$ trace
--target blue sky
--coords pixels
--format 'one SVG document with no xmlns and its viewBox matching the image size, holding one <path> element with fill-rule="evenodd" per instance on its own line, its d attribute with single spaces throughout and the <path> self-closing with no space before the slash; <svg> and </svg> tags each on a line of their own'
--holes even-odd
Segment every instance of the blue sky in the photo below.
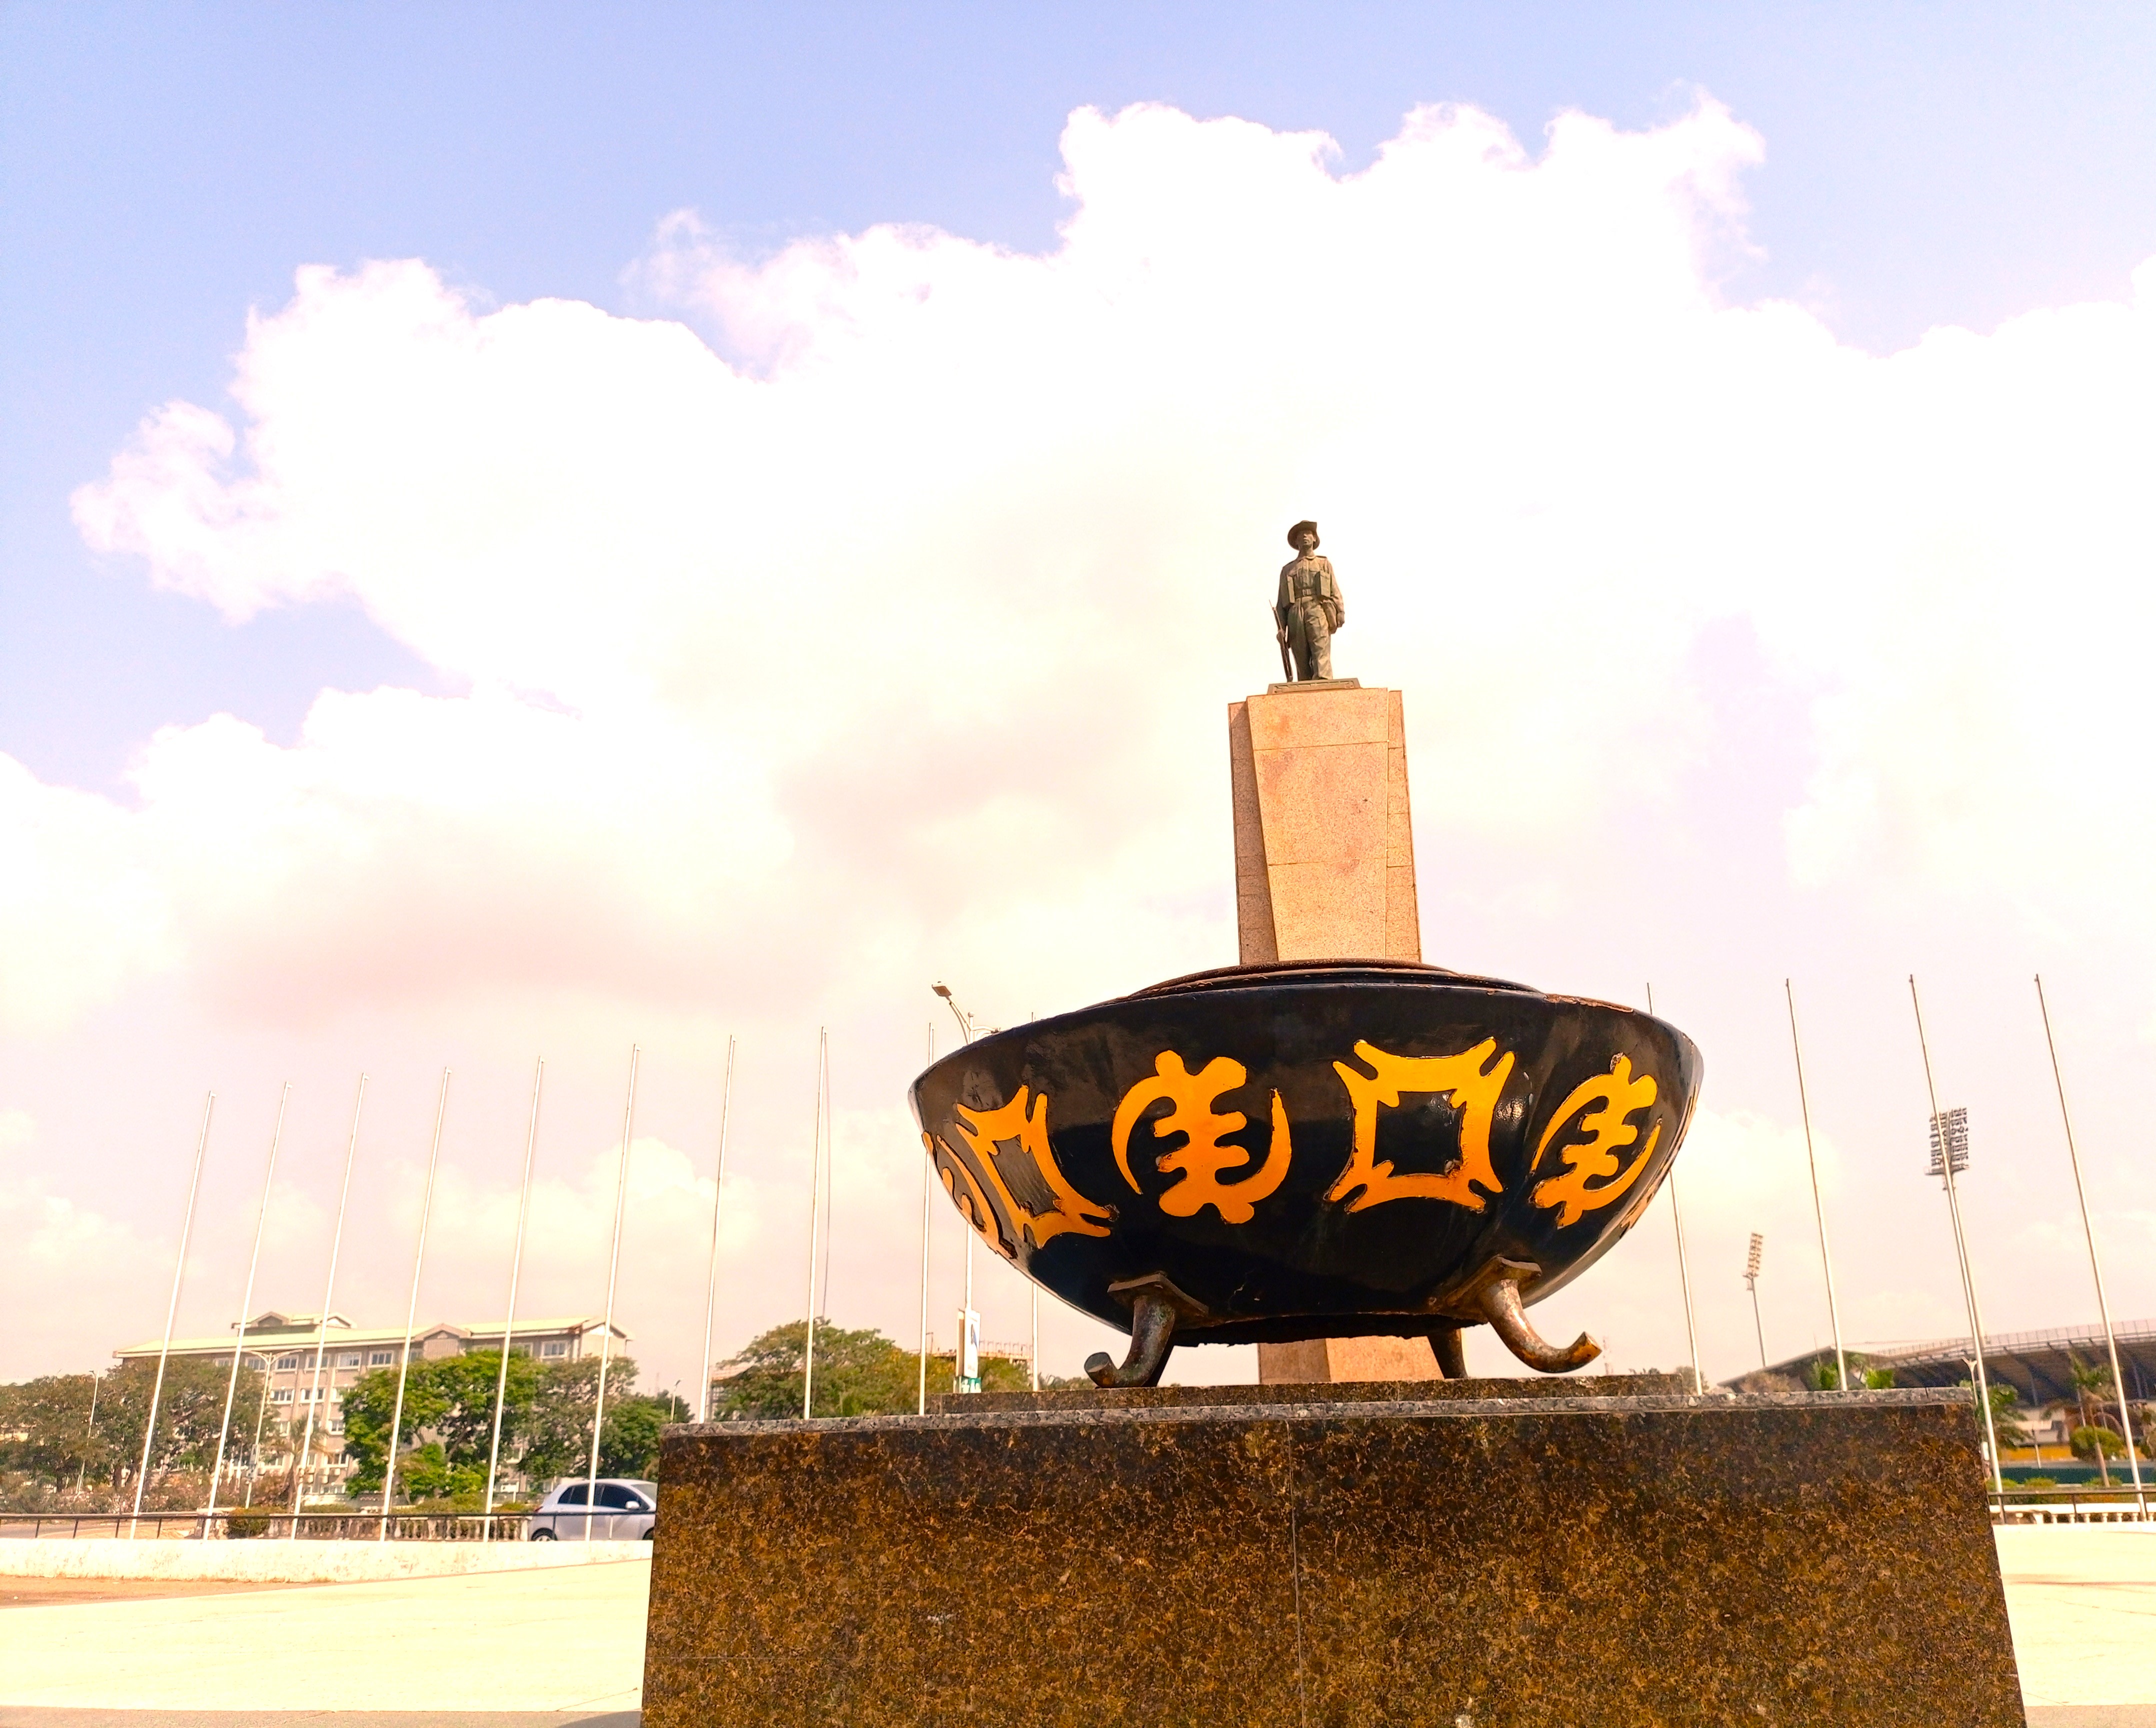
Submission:
<svg viewBox="0 0 2156 1728">
<path fill-rule="evenodd" d="M 97 475 L 141 416 L 172 397 L 217 404 L 249 308 L 281 306 L 298 265 L 415 256 L 495 302 L 557 295 L 641 311 L 622 278 L 667 213 L 686 207 L 751 255 L 797 235 L 904 220 L 1034 251 L 1054 244 L 1057 134 L 1069 110 L 1148 100 L 1332 134 L 1352 170 L 1420 102 L 1468 101 L 1495 113 L 1530 144 L 1568 106 L 1637 127 L 1681 114 L 1703 88 L 1766 136 L 1766 162 L 1747 177 L 1755 258 L 1726 280 L 1732 297 L 1799 296 L 1845 340 L 1885 352 L 1944 322 L 1984 329 L 2030 306 L 2124 296 L 2127 274 L 2156 244 L 2156 13 L 2125 6 L 1091 5 L 1079 7 L 36 5 L 13 0 L 0 13 L 0 746 L 51 780 L 108 789 L 153 727 L 229 709 L 288 738 L 319 688 L 394 679 L 430 688 L 429 670 L 349 607 L 275 609 L 239 627 L 84 550 L 66 513 L 69 491 Z"/>
</svg>

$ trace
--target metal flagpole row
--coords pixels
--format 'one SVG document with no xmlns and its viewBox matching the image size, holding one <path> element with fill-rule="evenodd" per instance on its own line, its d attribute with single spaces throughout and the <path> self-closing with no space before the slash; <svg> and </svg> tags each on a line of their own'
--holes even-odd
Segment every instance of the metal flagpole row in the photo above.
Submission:
<svg viewBox="0 0 2156 1728">
<path fill-rule="evenodd" d="M 2122 1421 L 2122 1429 L 2138 1510 L 2146 1513 L 2144 1491 L 2125 1384 L 2123 1381 L 2097 1248 L 2096 1244 L 2056 1045 L 2041 977 L 2036 975 L 2035 981 L 2058 1096 L 2065 1134 L 2110 1364 L 2113 1391 Z"/>
<path fill-rule="evenodd" d="M 1989 1395 L 1980 1310 L 1959 1209 L 1955 1178 L 1953 1150 L 1940 1114 L 1915 979 L 1911 974 L 1909 982 L 1930 1103 L 1932 1130 L 1938 1138 L 1942 1165 L 1972 1331 L 1975 1390 L 1983 1414 L 1996 1493 L 2004 1494 L 2003 1476 Z"/>
<path fill-rule="evenodd" d="M 378 1541 L 386 1541 L 394 1489 L 394 1482 L 416 1313 L 451 1075 L 445 1066 L 441 1077 L 419 1223 L 393 1415 L 388 1441 Z"/>
<path fill-rule="evenodd" d="M 1704 1381 L 1699 1350 L 1692 1293 L 1689 1275 L 1686 1242 L 1674 1164 L 1671 1166 L 1667 1177 L 1692 1374 L 1696 1396 L 1704 1396 Z M 1650 981 L 1646 985 L 1647 1009 L 1651 1016 L 1655 1012 L 1653 989 Z"/>
<path fill-rule="evenodd" d="M 239 1371 L 245 1348 L 247 1328 L 251 1314 L 252 1293 L 254 1287 L 285 1115 L 291 1088 L 289 1080 L 283 1086 L 280 1098 L 240 1309 L 218 1444 L 210 1482 L 207 1513 L 215 1513 Z M 264 1396 L 268 1391 L 265 1374 Z"/>
<path fill-rule="evenodd" d="M 1784 983 L 1792 1036 L 1792 1044 L 1818 1232 L 1836 1364 L 1838 1391 L 1851 1391 L 1846 1355 L 1838 1316 L 1838 1304 L 1814 1144 L 1791 982 L 1786 976 Z"/>
<path fill-rule="evenodd" d="M 812 1160 L 806 1324 L 804 1347 L 802 1417 L 805 1420 L 811 1417 L 813 1404 L 814 1350 L 816 1329 L 817 1268 L 820 1216 L 820 1185 L 823 1165 L 824 1069 L 828 1048 L 828 1028 L 820 1028 L 812 1137 Z"/>
<path fill-rule="evenodd" d="M 522 1252 L 529 1212 L 532 1175 L 544 1072 L 544 1057 L 536 1060 L 520 1191 L 520 1199 L 495 1401 L 482 1529 L 482 1540 L 491 1540 L 494 1499 L 496 1488 L 507 1380 Z"/>
<path fill-rule="evenodd" d="M 633 1045 L 618 1177 L 608 1284 L 584 1507 L 584 1540 L 591 1541 L 596 1515 L 596 1489 L 612 1337 L 626 1190 L 633 1138 L 633 1123 L 640 1049 Z"/>
<path fill-rule="evenodd" d="M 367 1075 L 360 1075 L 341 1188 L 314 1355 L 314 1365 L 303 1443 L 295 1462 L 291 1526 L 288 1539 L 297 1540 L 308 1458 L 321 1396 L 324 1353 L 342 1233 L 346 1215 L 351 1180 L 367 1085 Z"/>
<path fill-rule="evenodd" d="M 154 1435 L 189 1242 L 214 1102 L 214 1092 L 207 1094 L 194 1158 L 163 1335 L 146 1426 L 142 1452 L 137 1473 L 133 1508 L 133 1517 L 140 1518 Z M 136 1524 L 130 1522 L 131 1540 L 136 1533 Z"/>
<path fill-rule="evenodd" d="M 698 1423 L 707 1422 L 711 1376 L 711 1357 L 721 1224 L 732 1090 L 736 1057 L 736 1039 L 729 1036 L 722 1093 L 701 1357 L 700 1360 L 700 1391 L 697 1412 Z"/>
<path fill-rule="evenodd" d="M 929 1291 L 933 1160 L 926 1144 L 923 1147 L 919 1373 L 917 1414 L 925 1415 L 929 1334 Z M 934 1065 L 936 1047 L 935 1030 L 932 1021 L 927 1025 L 928 1066 Z"/>
</svg>

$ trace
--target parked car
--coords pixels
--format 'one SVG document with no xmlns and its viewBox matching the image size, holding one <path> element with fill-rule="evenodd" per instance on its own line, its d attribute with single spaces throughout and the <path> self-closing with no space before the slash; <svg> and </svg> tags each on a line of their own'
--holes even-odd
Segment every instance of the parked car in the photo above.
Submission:
<svg viewBox="0 0 2156 1728">
<path fill-rule="evenodd" d="M 588 1520 L 592 1540 L 651 1540 L 657 1504 L 657 1484 L 648 1480 L 603 1479 L 591 1485 L 581 1479 L 559 1485 L 547 1493 L 531 1515 L 528 1535 L 531 1540 L 583 1540 Z M 587 1520 L 588 1489 L 595 1492 L 596 1507 Z"/>
</svg>

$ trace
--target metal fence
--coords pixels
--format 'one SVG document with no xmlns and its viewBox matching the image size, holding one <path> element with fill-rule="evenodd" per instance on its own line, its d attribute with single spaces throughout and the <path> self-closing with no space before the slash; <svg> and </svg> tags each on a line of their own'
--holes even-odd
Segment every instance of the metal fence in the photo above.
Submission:
<svg viewBox="0 0 2156 1728">
<path fill-rule="evenodd" d="M 524 1540 L 529 1530 L 529 1513 L 435 1514 L 396 1511 L 318 1511 L 297 1514 L 222 1510 L 141 1514 L 0 1513 L 0 1539 L 48 1537 L 78 1539 L 203 1540 L 276 1539 L 468 1541 Z M 569 1519 L 583 1515 L 579 1509 L 566 1509 L 551 1515 Z"/>
<path fill-rule="evenodd" d="M 2156 1522 L 2156 1492 L 2146 1488 L 2138 1492 L 2131 1487 L 2108 1489 L 2059 1488 L 2014 1489 L 1988 1493 L 1993 1521 L 1999 1524 L 2075 1524 Z"/>
</svg>

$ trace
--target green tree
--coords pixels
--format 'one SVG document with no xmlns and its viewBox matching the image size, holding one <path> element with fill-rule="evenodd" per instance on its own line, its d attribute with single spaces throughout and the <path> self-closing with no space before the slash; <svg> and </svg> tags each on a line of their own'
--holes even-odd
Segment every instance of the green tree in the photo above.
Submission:
<svg viewBox="0 0 2156 1728">
<path fill-rule="evenodd" d="M 1844 1354 L 1850 1371 L 1851 1389 L 1883 1389 L 1893 1386 L 1893 1371 L 1871 1367 L 1865 1355 L 1851 1350 Z M 1806 1377 L 1814 1390 L 1832 1391 L 1840 1389 L 1837 1365 L 1831 1357 L 1824 1357 L 1813 1364 Z"/>
<path fill-rule="evenodd" d="M 628 1396 L 616 1401 L 610 1383 L 608 1408 L 602 1432 L 598 1473 L 603 1476 L 654 1480 L 657 1473 L 661 1434 L 664 1425 L 687 1419 L 686 1407 L 670 1392 Z"/>
<path fill-rule="evenodd" d="M 431 1483 L 443 1494 L 483 1492 L 502 1357 L 498 1349 L 413 1362 L 407 1376 L 403 1417 L 398 1437 L 400 1452 L 430 1443 L 439 1449 L 439 1465 L 418 1461 L 419 1475 L 400 1457 L 399 1473 L 414 1494 L 425 1494 Z M 345 1395 L 346 1453 L 355 1463 L 351 1484 L 357 1493 L 377 1493 L 383 1482 L 389 1426 L 396 1408 L 397 1370 L 371 1371 Z M 515 1468 L 531 1436 L 535 1410 L 553 1369 L 542 1367 L 525 1353 L 511 1351 L 503 1406 L 501 1463 Z"/>
<path fill-rule="evenodd" d="M 813 1414 L 821 1417 L 914 1413 L 917 1407 L 921 1358 L 875 1330 L 850 1330 L 819 1321 L 816 1332 Z M 801 1415 L 806 1321 L 795 1321 L 772 1329 L 752 1340 L 723 1365 L 724 1377 L 715 1385 L 712 1412 L 714 1420 L 796 1418 Z M 981 1365 L 985 1391 L 1026 1391 L 1029 1378 L 1025 1363 L 1001 1357 L 983 1357 Z M 953 1358 L 947 1355 L 930 1359 L 927 1380 L 932 1393 L 948 1391 L 952 1381 Z"/>
<path fill-rule="evenodd" d="M 1988 1394 L 1991 1416 L 1991 1427 L 2002 1450 L 2007 1446 L 2023 1443 L 2025 1439 L 2017 1412 L 2020 1398 L 2019 1391 L 2010 1384 L 1998 1381 L 1988 1381 Z M 1974 1382 L 1969 1379 L 1958 1382 L 1958 1389 L 1974 1394 Z"/>
<path fill-rule="evenodd" d="M 406 1377 L 403 1418 L 398 1426 L 398 1481 L 413 1499 L 482 1494 L 492 1442 L 495 1396 L 502 1357 L 497 1350 L 413 1362 Z M 512 1350 L 502 1409 L 501 1466 L 538 1480 L 576 1474 L 588 1467 L 598 1365 L 595 1359 L 545 1365 Z M 355 1463 L 352 1481 L 355 1492 L 377 1493 L 382 1484 L 397 1391 L 395 1369 L 369 1372 L 345 1396 L 346 1449 Z M 622 1356 L 608 1365 L 608 1420 L 602 1437 L 602 1473 L 608 1473 L 608 1446 L 640 1462 L 655 1448 L 656 1424 L 633 1412 L 619 1442 L 613 1442 L 617 1412 L 634 1407 L 635 1362 Z M 643 1428 L 650 1427 L 652 1444 L 644 1445 Z"/>
<path fill-rule="evenodd" d="M 2070 1437 L 2071 1448 L 2075 1456 L 2086 1459 L 2095 1458 L 2102 1469 L 2107 1458 L 2124 1458 L 2126 1449 L 2122 1436 L 2107 1427 L 2086 1425 L 2075 1428 Z M 2107 1469 L 2104 1475 L 2107 1485 Z"/>
<path fill-rule="evenodd" d="M 0 1465 L 56 1489 L 71 1490 L 79 1481 L 115 1492 L 131 1481 L 141 1460 L 143 1433 L 157 1373 L 155 1361 L 131 1361 L 108 1374 L 47 1376 L 0 1388 Z M 224 1408 L 229 1362 L 177 1357 L 168 1361 L 157 1406 L 157 1431 L 148 1461 L 151 1489 L 177 1472 L 205 1472 L 213 1459 Z M 243 1453 L 247 1433 L 245 1413 L 261 1393 L 261 1376 L 243 1366 L 234 1401 L 234 1429 Z M 228 1445 L 228 1461 L 237 1455 Z"/>
</svg>

